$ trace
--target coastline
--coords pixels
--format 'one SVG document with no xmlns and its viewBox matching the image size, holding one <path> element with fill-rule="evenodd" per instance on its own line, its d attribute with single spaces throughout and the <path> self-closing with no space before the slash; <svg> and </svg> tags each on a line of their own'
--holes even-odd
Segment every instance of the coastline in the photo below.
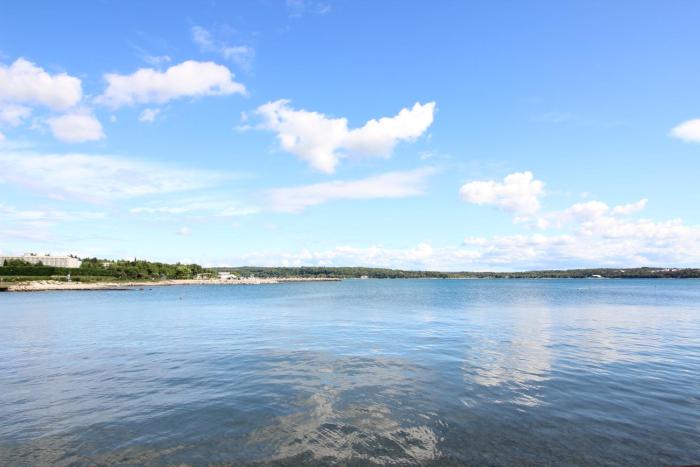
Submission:
<svg viewBox="0 0 700 467">
<path fill-rule="evenodd" d="M 274 284 L 286 282 L 313 282 L 338 281 L 342 279 L 332 278 L 319 278 L 291 277 L 289 278 L 246 278 L 230 280 L 208 279 L 178 279 L 155 281 L 96 282 L 73 282 L 46 280 L 13 283 L 0 287 L 0 291 L 13 292 L 65 291 L 117 290 L 133 290 L 147 287 L 162 286 L 195 285 L 253 285 Z"/>
</svg>

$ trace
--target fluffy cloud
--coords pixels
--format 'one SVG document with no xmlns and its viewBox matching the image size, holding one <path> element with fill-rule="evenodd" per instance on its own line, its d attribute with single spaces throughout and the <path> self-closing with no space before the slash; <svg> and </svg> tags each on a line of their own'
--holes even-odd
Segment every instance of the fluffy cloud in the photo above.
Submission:
<svg viewBox="0 0 700 467">
<path fill-rule="evenodd" d="M 473 181 L 462 186 L 459 192 L 463 200 L 470 203 L 481 205 L 490 205 L 507 212 L 525 216 L 535 214 L 540 208 L 539 198 L 543 195 L 544 182 L 536 180 L 530 171 L 507 175 L 502 182 L 492 181 Z"/>
<path fill-rule="evenodd" d="M 252 62 L 255 56 L 255 51 L 252 47 L 245 45 L 231 45 L 219 40 L 215 39 L 211 32 L 200 26 L 194 26 L 192 29 L 192 40 L 199 46 L 201 51 L 207 53 L 219 53 L 224 59 L 229 60 L 235 63 L 245 70 L 249 70 L 252 66 Z"/>
<path fill-rule="evenodd" d="M 105 137 L 101 124 L 88 110 L 77 110 L 67 114 L 47 119 L 47 122 L 54 136 L 61 141 L 72 143 L 101 140 Z"/>
<path fill-rule="evenodd" d="M 97 202 L 156 194 L 192 190 L 214 185 L 225 179 L 225 174 L 176 168 L 117 157 L 80 154 L 56 154 L 4 153 L 0 152 L 0 182 L 11 183 L 58 198 L 70 197 L 92 202 Z"/>
<path fill-rule="evenodd" d="M 30 117 L 34 107 L 42 106 L 54 111 L 68 111 L 64 115 L 40 119 L 47 124 L 56 138 L 65 142 L 78 142 L 99 140 L 105 137 L 100 123 L 89 110 L 76 108 L 82 99 L 82 85 L 81 80 L 65 73 L 51 74 L 27 60 L 20 58 L 8 67 L 0 65 L 0 122 L 17 127 Z"/>
<path fill-rule="evenodd" d="M 290 108 L 288 100 L 279 100 L 260 106 L 254 113 L 262 121 L 258 127 L 276 132 L 282 149 L 296 155 L 310 164 L 314 169 L 333 174 L 340 159 L 350 156 L 371 156 L 388 157 L 399 141 L 414 141 L 428 129 L 434 120 L 435 102 L 424 104 L 417 103 L 410 109 L 404 108 L 397 115 L 369 121 L 362 127 L 349 130 L 347 118 L 331 118 L 321 113 Z"/>
<path fill-rule="evenodd" d="M 414 170 L 391 172 L 358 180 L 346 181 L 332 181 L 303 186 L 273 189 L 269 193 L 270 206 L 273 210 L 285 212 L 298 212 L 308 207 L 335 200 L 349 200 L 391 198 L 399 198 L 422 195 L 426 178 L 436 172 L 433 168 L 425 167 Z"/>
<path fill-rule="evenodd" d="M 635 219 L 627 216 L 643 210 L 647 203 L 647 199 L 642 199 L 637 202 L 610 207 L 605 203 L 597 201 L 576 204 L 561 212 L 544 213 L 542 217 L 546 218 L 548 227 L 564 230 L 567 241 L 555 248 L 547 244 L 529 250 L 544 263 L 548 254 L 552 260 L 568 258 L 588 265 L 603 264 L 619 265 L 678 264 L 693 264 L 700 260 L 700 227 L 687 225 L 680 219 L 657 221 L 649 219 Z M 546 244 L 552 237 L 540 236 Z"/>
<path fill-rule="evenodd" d="M 555 211 L 542 213 L 534 220 L 537 226 L 542 229 L 553 228 L 561 228 L 572 223 L 580 224 L 601 221 L 599 220 L 615 216 L 626 216 L 644 209 L 647 203 L 647 199 L 642 199 L 636 202 L 612 207 L 611 209 L 606 203 L 600 201 L 594 200 L 586 202 L 577 203 L 562 211 Z"/>
<path fill-rule="evenodd" d="M 164 71 L 160 71 L 150 68 L 142 68 L 129 75 L 123 75 L 112 73 L 104 75 L 108 85 L 104 93 L 96 101 L 113 108 L 137 104 L 158 103 L 163 103 L 179 98 L 212 95 L 245 94 L 245 86 L 233 80 L 234 76 L 227 67 L 211 62 L 201 62 L 190 60 L 170 67 Z"/>
<path fill-rule="evenodd" d="M 10 67 L 0 64 L 0 103 L 22 103 L 46 106 L 54 110 L 61 111 L 72 107 L 78 104 L 82 97 L 81 80 L 65 73 L 60 73 L 51 75 L 42 68 L 25 59 L 19 58 Z"/>
<path fill-rule="evenodd" d="M 636 202 L 622 205 L 615 206 L 613 209 L 613 213 L 616 214 L 626 215 L 634 213 L 642 210 L 645 208 L 648 201 L 647 199 L 642 199 Z"/>
<path fill-rule="evenodd" d="M 181 227 L 177 232 L 178 235 L 183 236 L 190 236 L 192 232 L 190 228 L 188 227 Z"/>
<path fill-rule="evenodd" d="M 684 122 L 675 127 L 671 131 L 671 135 L 676 138 L 680 139 L 686 142 L 691 142 L 700 143 L 700 119 L 693 119 Z"/>
<path fill-rule="evenodd" d="M 503 182 L 472 182 L 462 187 L 461 193 L 465 200 L 477 204 L 492 205 L 520 216 L 527 215 L 527 219 L 520 218 L 528 228 L 535 227 L 545 230 L 557 230 L 549 235 L 539 234 L 511 235 L 465 239 L 463 246 L 469 250 L 465 257 L 471 261 L 464 266 L 489 269 L 532 269 L 595 266 L 630 266 L 667 264 L 682 265 L 696 265 L 700 260 L 700 226 L 687 225 L 680 219 L 657 221 L 649 219 L 634 218 L 633 214 L 640 212 L 646 207 L 647 199 L 611 207 L 604 202 L 595 200 L 577 203 L 562 211 L 540 212 L 539 199 L 543 186 L 541 182 L 536 181 L 530 172 L 509 175 Z"/>
<path fill-rule="evenodd" d="M 13 126 L 18 126 L 26 119 L 31 115 L 32 109 L 26 106 L 20 105 L 7 105 L 3 106 L 0 103 L 0 122 Z"/>
<path fill-rule="evenodd" d="M 579 221 L 584 221 L 599 218 L 609 212 L 609 208 L 608 205 L 602 202 L 596 200 L 582 203 L 577 203 L 573 205 L 564 212 L 564 217 L 570 217 Z"/>
<path fill-rule="evenodd" d="M 146 123 L 152 123 L 161 111 L 160 109 L 154 108 L 147 108 L 142 111 L 139 116 L 138 121 Z"/>
<path fill-rule="evenodd" d="M 617 241 L 621 239 L 627 242 L 646 241 L 656 245 L 670 241 L 679 241 L 690 236 L 700 239 L 700 231 L 692 227 L 686 226 L 681 219 L 675 219 L 664 221 L 655 221 L 648 219 L 634 219 L 626 216 L 642 210 L 646 206 L 647 200 L 643 199 L 634 203 L 619 205 L 611 208 L 605 203 L 597 201 L 576 204 L 561 213 L 556 212 L 544 215 L 559 220 L 553 226 L 571 230 L 579 237 L 597 237 L 604 239 Z"/>
<path fill-rule="evenodd" d="M 360 247 L 346 245 L 316 250 L 308 249 L 281 251 L 254 251 L 236 258 L 215 259 L 223 264 L 252 264 L 266 266 L 360 266 L 385 267 L 407 269 L 463 271 L 478 271 L 482 270 L 509 271 L 564 268 L 660 266 L 695 267 L 700 261 L 700 226 L 685 225 L 681 220 L 656 222 L 648 220 L 634 220 L 602 216 L 593 229 L 591 224 L 577 225 L 570 231 L 561 233 L 501 235 L 486 237 L 466 237 L 460 246 L 437 246 L 424 242 L 408 248 L 389 248 L 379 245 Z"/>
<path fill-rule="evenodd" d="M 679 219 L 659 222 L 646 219 L 633 220 L 605 216 L 586 221 L 565 233 L 548 235 L 538 234 L 499 236 L 488 238 L 466 238 L 464 244 L 473 251 L 475 261 L 487 268 L 528 269 L 586 267 L 625 267 L 649 265 L 697 265 L 700 261 L 700 227 L 686 225 Z"/>
</svg>

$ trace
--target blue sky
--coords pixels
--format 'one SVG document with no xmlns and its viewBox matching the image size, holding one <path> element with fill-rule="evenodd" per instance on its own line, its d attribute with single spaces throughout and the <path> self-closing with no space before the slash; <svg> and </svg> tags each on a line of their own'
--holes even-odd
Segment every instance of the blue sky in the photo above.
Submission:
<svg viewBox="0 0 700 467">
<path fill-rule="evenodd" d="M 209 265 L 357 265 L 460 270 L 501 270 L 597 266 L 700 266 L 700 191 L 695 187 L 700 170 L 700 63 L 698 59 L 700 5 L 696 2 L 442 2 L 284 1 L 260 0 L 244 2 L 7 2 L 0 17 L 0 253 L 72 253 L 84 256 L 198 262 Z"/>
</svg>

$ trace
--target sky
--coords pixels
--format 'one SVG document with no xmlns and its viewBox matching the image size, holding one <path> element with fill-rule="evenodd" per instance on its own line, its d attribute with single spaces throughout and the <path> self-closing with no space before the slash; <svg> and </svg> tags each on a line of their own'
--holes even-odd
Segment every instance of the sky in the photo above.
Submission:
<svg viewBox="0 0 700 467">
<path fill-rule="evenodd" d="M 603 1 L 465 2 L 278 0 L 175 2 L 99 1 L 47 2 L 5 1 L 0 16 L 0 254 L 44 253 L 224 265 L 299 266 L 365 266 L 443 270 L 513 270 L 590 267 L 700 267 L 700 60 L 700 2 Z"/>
</svg>

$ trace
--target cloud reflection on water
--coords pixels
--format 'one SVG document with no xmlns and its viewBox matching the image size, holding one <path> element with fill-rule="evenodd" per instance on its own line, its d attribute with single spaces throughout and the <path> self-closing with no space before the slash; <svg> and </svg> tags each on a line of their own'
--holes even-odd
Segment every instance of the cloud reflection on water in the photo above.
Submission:
<svg viewBox="0 0 700 467">
<path fill-rule="evenodd" d="M 338 462 L 351 460 L 379 464 L 399 464 L 431 461 L 440 457 L 439 436 L 425 423 L 431 420 L 433 414 L 406 412 L 401 406 L 391 402 L 397 395 L 414 400 L 418 397 L 415 388 L 418 381 L 425 380 L 419 374 L 425 370 L 398 358 L 383 358 L 335 357 L 308 353 L 302 360 L 306 364 L 300 365 L 297 359 L 270 369 L 272 375 L 300 382 L 307 390 L 292 402 L 289 414 L 277 417 L 267 423 L 263 428 L 251 433 L 248 443 L 274 448 L 267 459 L 271 461 L 297 458 L 305 454 L 317 461 Z"/>
</svg>

